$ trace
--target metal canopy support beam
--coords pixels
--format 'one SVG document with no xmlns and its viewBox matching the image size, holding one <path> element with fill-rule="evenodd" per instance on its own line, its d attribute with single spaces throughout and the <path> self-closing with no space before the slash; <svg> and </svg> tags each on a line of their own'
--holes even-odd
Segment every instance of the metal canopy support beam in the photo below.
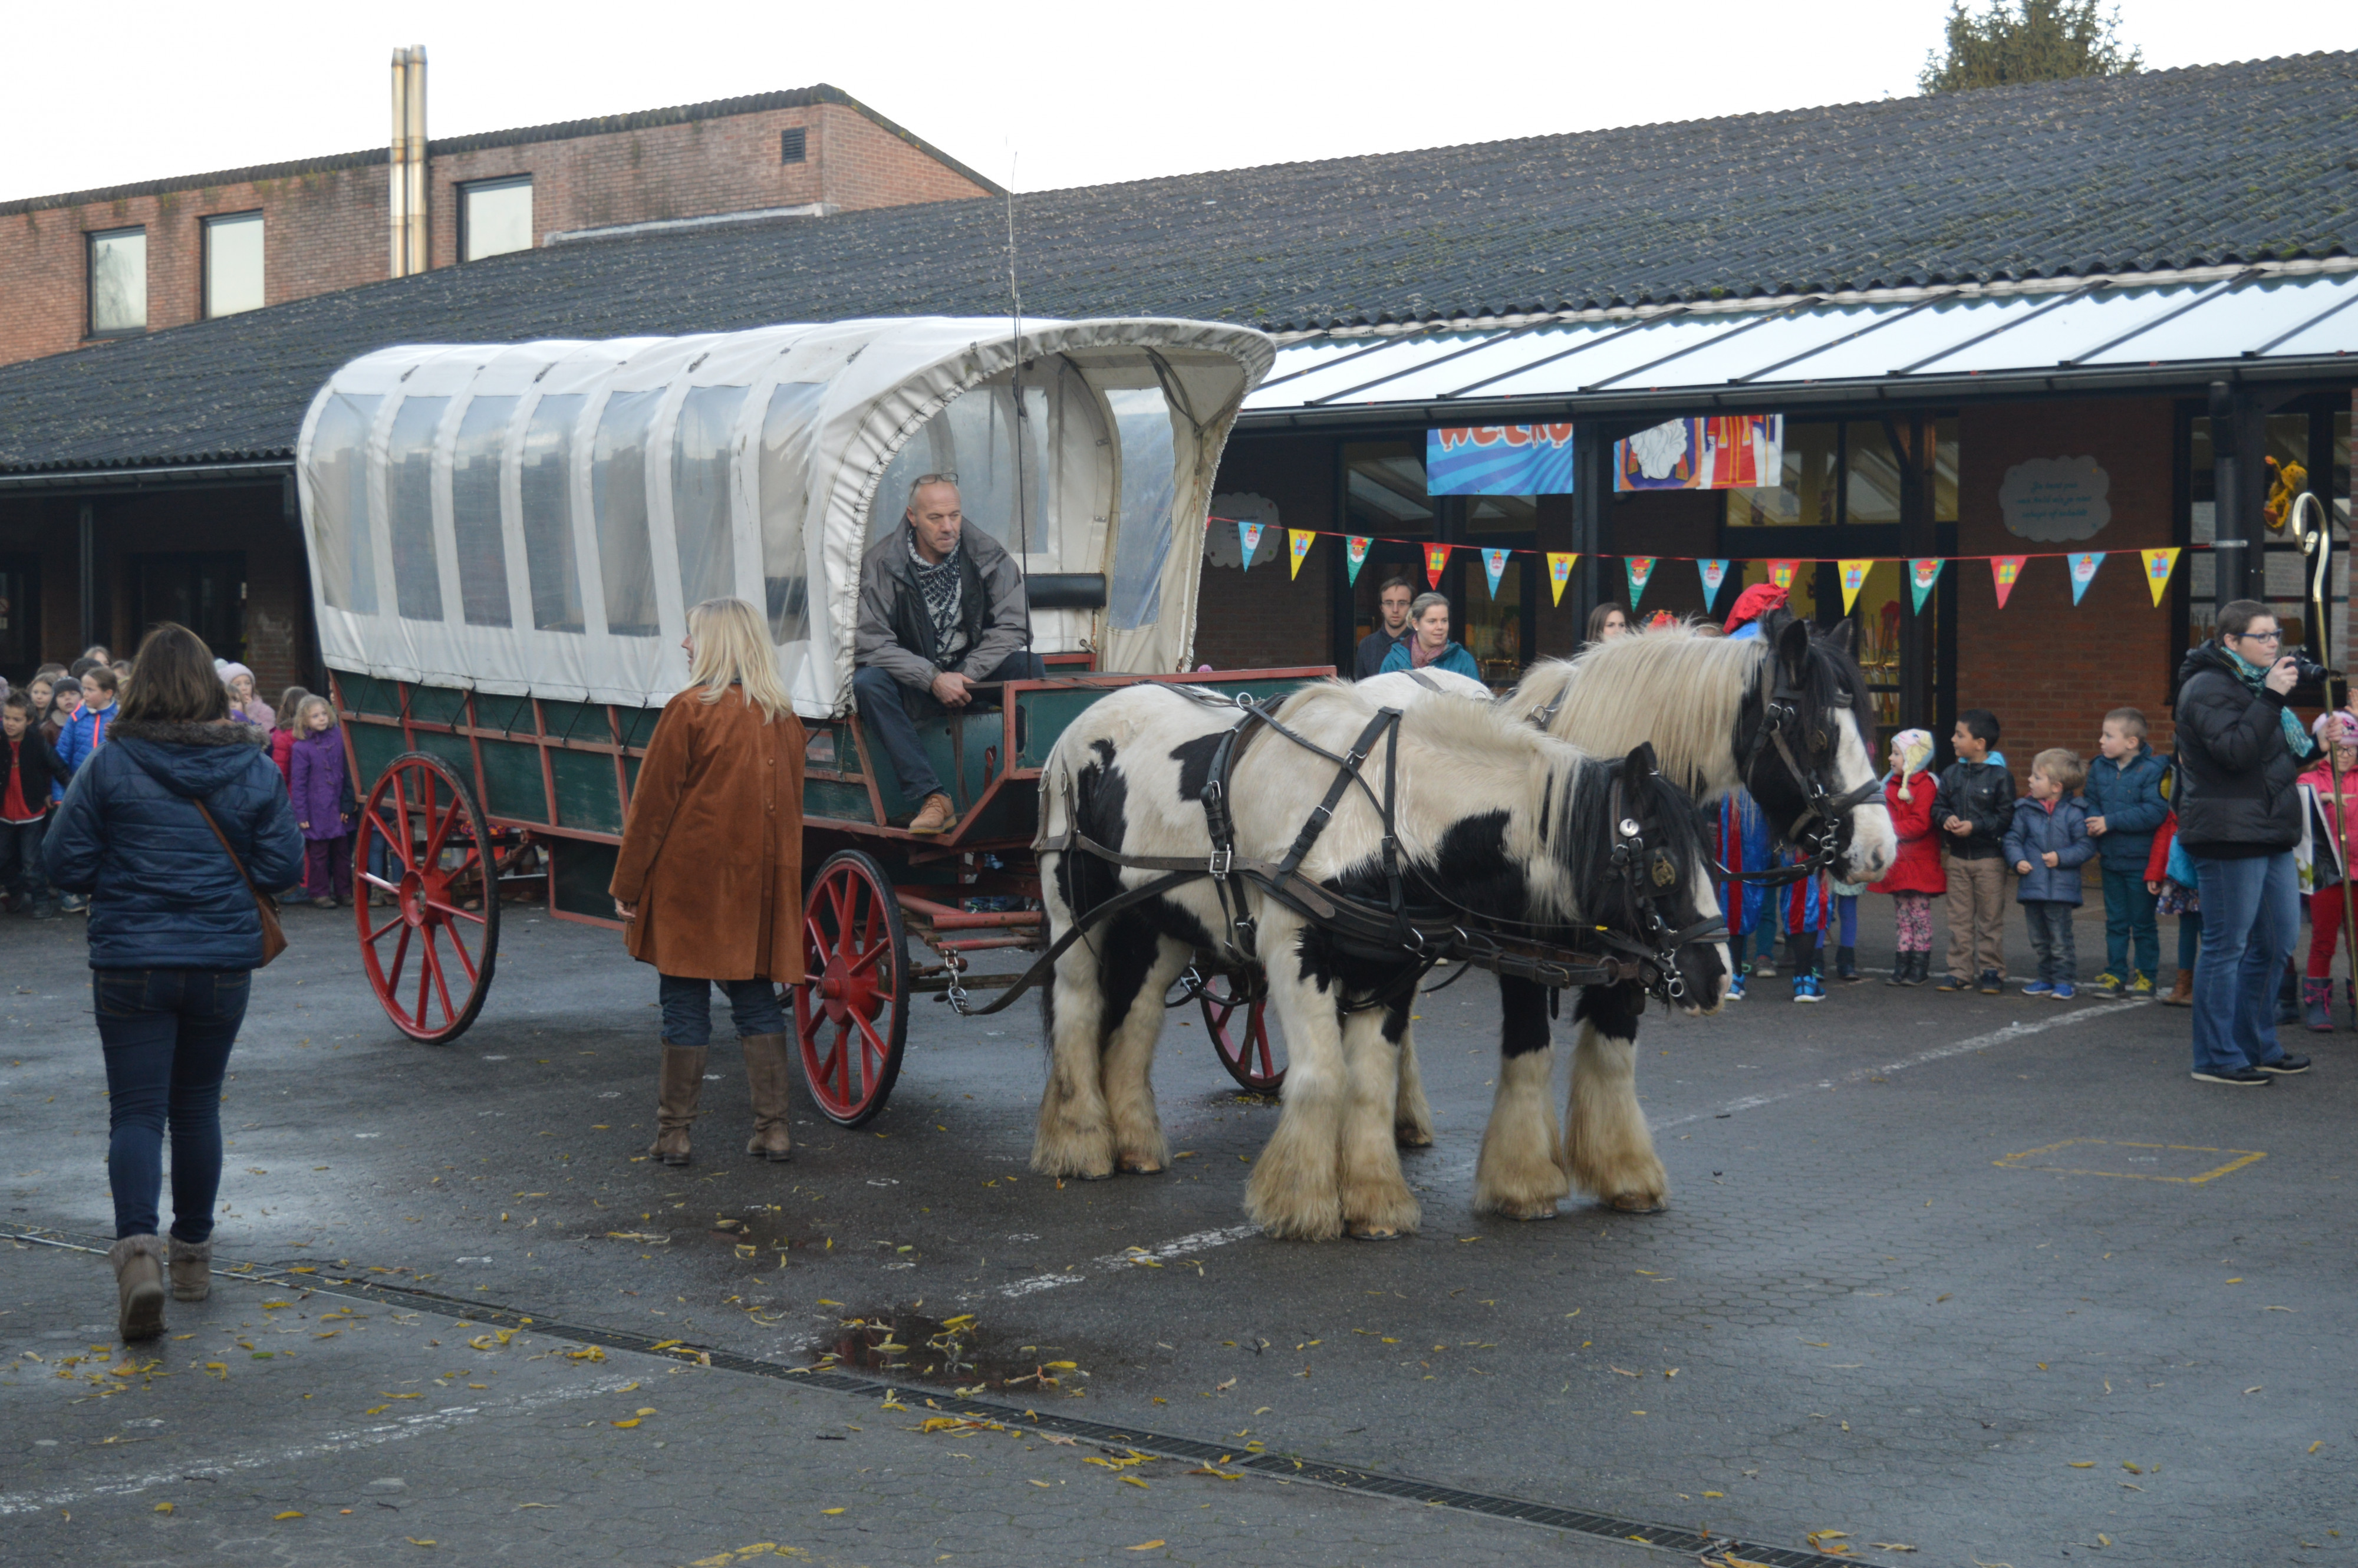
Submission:
<svg viewBox="0 0 2358 1568">
<path fill-rule="evenodd" d="M 1885 420 L 1887 438 L 1900 460 L 1901 538 L 1908 557 L 1938 557 L 1934 506 L 1938 432 L 1936 416 L 1919 413 Z M 1932 729 L 1936 721 L 1933 711 L 1934 614 L 1916 611 L 1908 564 L 1901 562 L 1899 720 L 1902 727 Z"/>
<path fill-rule="evenodd" d="M 2260 399 L 2250 391 L 2221 381 L 2211 385 L 2209 402 L 2214 469 L 2214 558 L 2215 604 L 2222 608 L 2234 600 L 2261 598 L 2264 580 L 2261 547 L 2265 535 L 2261 525 L 2266 438 L 2265 410 Z"/>
<path fill-rule="evenodd" d="M 1602 421 L 1585 421 L 1574 426 L 1574 461 L 1573 549 L 1579 552 L 1569 586 L 1574 600 L 1575 622 L 1585 634 L 1587 620 L 1603 596 L 1600 555 L 1606 535 L 1606 513 L 1611 500 L 1610 449 L 1617 431 Z"/>
<path fill-rule="evenodd" d="M 80 647 L 86 648 L 100 641 L 96 622 L 95 543 L 94 501 L 84 497 L 79 503 L 77 513 L 77 549 L 79 589 Z"/>
</svg>

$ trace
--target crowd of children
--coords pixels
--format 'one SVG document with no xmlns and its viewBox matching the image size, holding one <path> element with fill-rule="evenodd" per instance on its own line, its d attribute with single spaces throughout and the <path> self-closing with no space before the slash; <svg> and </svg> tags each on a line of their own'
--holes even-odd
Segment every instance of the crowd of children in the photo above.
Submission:
<svg viewBox="0 0 2358 1568">
<path fill-rule="evenodd" d="M 1882 880 L 1864 887 L 1811 877 L 1779 888 L 1731 883 L 1721 890 L 1738 968 L 1730 996 L 1745 997 L 1749 980 L 1775 973 L 1775 935 L 1785 932 L 1795 1001 L 1818 1002 L 1826 995 L 1819 954 L 1830 923 L 1836 930 L 1833 979 L 1856 981 L 1857 896 L 1869 892 L 1893 898 L 1896 946 L 1887 986 L 1919 986 L 1932 979 L 1932 901 L 1944 899 L 1950 946 L 1941 991 L 2001 994 L 2007 986 L 2004 935 L 2009 901 L 2021 905 L 2035 960 L 2020 993 L 2070 1001 L 2080 993 L 2075 915 L 2083 903 L 2084 867 L 2098 863 L 2105 913 L 2106 959 L 2093 989 L 2108 997 L 2155 997 L 2160 967 L 2157 913 L 2180 920 L 2179 969 L 2164 1004 L 2187 1006 L 2201 924 L 2192 870 L 2175 845 L 2167 766 L 2147 742 L 2147 719 L 2128 707 L 2104 715 L 2093 764 L 2064 747 L 2039 751 L 2020 795 L 2002 751 L 2000 719 L 1986 708 L 1961 714 L 1950 741 L 1956 761 L 1932 776 L 1933 736 L 1919 728 L 1894 734 L 1882 791 L 1898 841 L 1895 860 Z M 1753 802 L 1740 792 L 1720 808 L 1722 862 L 1739 871 L 1792 864 L 1792 850 L 1777 849 Z M 2321 884 L 2341 887 L 2358 844 L 2358 718 L 2344 714 L 2342 830 L 2309 860 Z M 2304 1001 L 2313 1023 L 2328 1003 L 2326 978 L 2342 924 L 2338 901 L 2334 903 L 2311 946 Z M 2334 780 L 2321 764 L 2302 784 L 2330 800 Z M 2358 1027 L 2358 998 L 2346 995 Z"/>
<path fill-rule="evenodd" d="M 23 687 L 0 697 L 0 888 L 8 912 L 43 920 L 87 910 L 87 900 L 76 895 L 55 896 L 42 868 L 41 852 L 49 817 L 76 771 L 105 742 L 120 693 L 134 673 L 128 662 L 117 663 L 104 645 L 93 645 L 70 665 L 44 664 Z M 282 895 L 280 903 L 311 903 L 332 908 L 352 897 L 352 836 L 358 810 L 331 704 L 299 687 L 287 687 L 276 707 L 259 697 L 254 674 L 243 664 L 217 659 L 215 667 L 228 697 L 230 719 L 265 733 L 309 844 L 310 859 L 304 883 Z"/>
</svg>

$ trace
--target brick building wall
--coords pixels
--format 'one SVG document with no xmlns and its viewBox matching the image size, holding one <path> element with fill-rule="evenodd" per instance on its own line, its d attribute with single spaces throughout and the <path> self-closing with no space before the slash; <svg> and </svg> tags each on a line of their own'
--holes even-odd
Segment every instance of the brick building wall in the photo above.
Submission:
<svg viewBox="0 0 2358 1568">
<path fill-rule="evenodd" d="M 831 89 L 819 88 L 429 143 L 429 254 L 434 266 L 455 265 L 460 253 L 459 186 L 471 180 L 531 175 L 536 243 L 554 232 L 823 202 L 846 211 L 992 194 L 990 183 Z M 273 304 L 384 279 L 389 270 L 388 155 L 375 150 L 294 163 L 0 203 L 0 364 L 105 342 L 88 336 L 88 234 L 139 227 L 147 236 L 147 330 L 197 321 L 203 313 L 203 220 L 258 211 L 265 222 L 265 304 Z M 783 161 L 781 132 L 804 130 L 804 161 Z"/>
<path fill-rule="evenodd" d="M 2079 607 L 2072 606 L 2067 566 L 2060 557 L 2028 561 L 2002 611 L 1986 561 L 1960 559 L 1946 569 L 1958 572 L 1956 708 L 1986 708 L 1998 716 L 2005 732 L 2000 745 L 2019 784 L 2039 749 L 2059 745 L 2092 758 L 2104 712 L 2117 706 L 2136 706 L 2147 715 L 2155 750 L 2169 751 L 2169 680 L 2176 658 L 2168 599 L 2154 606 L 2136 550 L 2171 544 L 2172 418 L 2168 399 L 2089 400 L 1966 408 L 1961 416 L 1958 555 L 1964 557 L 2091 548 L 2108 552 Z M 2090 540 L 2055 543 L 2027 539 L 2006 529 L 1997 496 L 2009 469 L 2028 460 L 2093 456 L 2109 476 L 2110 521 Z"/>
</svg>

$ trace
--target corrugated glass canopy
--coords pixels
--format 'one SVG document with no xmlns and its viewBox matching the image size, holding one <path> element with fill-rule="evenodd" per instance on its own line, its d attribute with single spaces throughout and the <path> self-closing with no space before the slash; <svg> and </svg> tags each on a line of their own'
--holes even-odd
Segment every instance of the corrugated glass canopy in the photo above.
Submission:
<svg viewBox="0 0 2358 1568">
<path fill-rule="evenodd" d="M 1775 406 L 1845 395 L 1945 395 L 1962 384 L 1988 387 L 2180 380 L 2209 366 L 2232 375 L 2358 373 L 2358 269 L 2286 276 L 2255 268 L 2211 280 L 2138 284 L 2099 279 L 2073 287 L 2002 295 L 1946 293 L 1882 302 L 1831 303 L 1814 297 L 1756 310 L 1678 307 L 1641 318 L 1410 333 L 1371 340 L 1320 339 L 1282 348 L 1271 374 L 1243 405 L 1246 422 L 1399 408 L 1418 413 L 1535 400 L 1563 406 L 1618 406 L 1681 400 L 1716 406 Z"/>
</svg>

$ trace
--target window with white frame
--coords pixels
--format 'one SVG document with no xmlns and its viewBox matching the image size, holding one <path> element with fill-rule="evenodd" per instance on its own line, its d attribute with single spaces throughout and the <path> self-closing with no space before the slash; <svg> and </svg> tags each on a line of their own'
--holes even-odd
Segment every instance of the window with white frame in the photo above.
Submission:
<svg viewBox="0 0 2358 1568">
<path fill-rule="evenodd" d="M 265 229 L 263 214 L 258 211 L 207 218 L 203 223 L 204 260 L 204 315 L 210 319 L 260 308 L 265 303 Z"/>
<path fill-rule="evenodd" d="M 533 181 L 528 175 L 460 185 L 460 259 L 470 261 L 531 248 L 534 243 L 533 211 Z"/>
<path fill-rule="evenodd" d="M 147 316 L 146 237 L 143 227 L 90 233 L 88 237 L 89 331 L 93 335 L 136 332 L 146 330 Z"/>
</svg>

